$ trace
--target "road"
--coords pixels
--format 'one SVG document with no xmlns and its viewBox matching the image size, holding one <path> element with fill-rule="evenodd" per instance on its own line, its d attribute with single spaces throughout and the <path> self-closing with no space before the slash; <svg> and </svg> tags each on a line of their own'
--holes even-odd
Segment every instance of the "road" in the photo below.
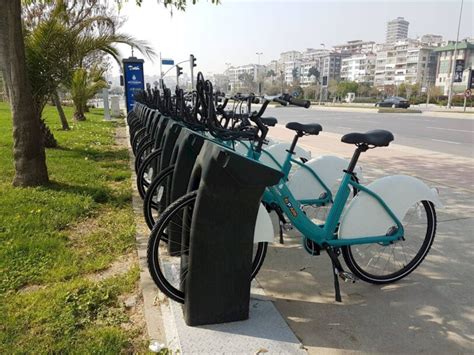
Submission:
<svg viewBox="0 0 474 355">
<path fill-rule="evenodd" d="M 293 121 L 304 123 L 318 123 L 322 125 L 324 131 L 342 134 L 359 131 L 363 132 L 374 129 L 385 129 L 391 131 L 394 135 L 396 144 L 419 148 L 466 157 L 474 157 L 474 120 L 423 116 L 419 114 L 385 114 L 362 112 L 347 112 L 315 110 L 292 107 L 280 108 L 268 108 L 264 116 L 275 116 L 281 125 Z"/>
</svg>

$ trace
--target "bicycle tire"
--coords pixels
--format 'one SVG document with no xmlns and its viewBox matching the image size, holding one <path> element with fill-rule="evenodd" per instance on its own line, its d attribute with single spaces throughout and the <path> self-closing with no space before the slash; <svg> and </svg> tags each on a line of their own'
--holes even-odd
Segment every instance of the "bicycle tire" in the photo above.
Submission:
<svg viewBox="0 0 474 355">
<path fill-rule="evenodd" d="M 139 169 L 144 160 L 153 150 L 153 141 L 149 140 L 143 144 L 137 151 L 137 153 L 135 157 L 135 162 L 134 164 L 135 172 L 138 172 Z"/>
<path fill-rule="evenodd" d="M 169 224 L 174 216 L 180 213 L 182 209 L 194 206 L 197 195 L 197 191 L 193 191 L 181 197 L 171 204 L 168 207 L 159 217 L 152 231 L 148 241 L 147 252 L 147 261 L 150 274 L 155 283 L 162 292 L 171 299 L 180 303 L 184 303 L 185 296 L 184 292 L 173 285 L 172 281 L 168 280 L 162 269 L 164 265 L 163 258 L 171 256 L 162 256 L 160 259 L 160 240 L 168 244 L 168 240 L 164 236 L 164 231 L 168 231 L 171 226 Z M 251 276 L 252 280 L 256 276 L 262 265 L 266 255 L 268 244 L 267 242 L 259 242 L 257 246 L 255 254 L 253 258 Z M 183 281 L 179 280 L 180 286 Z M 179 271 L 181 275 L 182 270 Z"/>
<path fill-rule="evenodd" d="M 342 247 L 342 252 L 345 262 L 351 271 L 359 278 L 364 281 L 375 284 L 385 284 L 397 281 L 405 277 L 415 270 L 422 262 L 428 253 L 434 240 L 436 232 L 436 213 L 433 203 L 429 201 L 420 201 L 421 205 L 426 215 L 426 230 L 420 248 L 416 250 L 403 244 L 408 239 L 407 234 L 411 234 L 408 229 L 408 225 L 404 227 L 405 233 L 404 240 L 386 246 L 375 243 L 367 245 L 366 244 L 359 246 L 355 245 Z M 377 268 L 375 265 L 381 257 L 380 255 L 375 262 L 372 262 L 373 257 L 369 258 L 369 262 L 363 267 L 360 261 L 356 260 L 356 252 L 362 257 L 368 253 L 370 247 L 378 245 L 383 248 L 392 248 L 401 247 L 403 253 L 405 253 L 405 249 L 410 249 L 417 252 L 409 262 L 407 256 L 398 264 L 402 266 L 400 269 L 387 274 L 381 275 L 374 274 L 374 271 L 368 271 L 369 263 L 371 263 L 370 267 L 376 270 Z M 392 249 L 383 271 L 384 271 L 386 266 L 391 260 L 393 254 L 393 262 L 396 263 L 397 261 L 394 250 Z M 378 256 L 382 253 L 378 251 Z M 420 212 L 416 211 L 417 215 Z"/>
<path fill-rule="evenodd" d="M 147 170 L 154 159 L 160 159 L 162 151 L 161 149 L 158 149 L 149 154 L 144 160 L 141 164 L 139 169 L 137 173 L 137 187 L 140 197 L 144 199 L 146 192 L 146 188 L 148 188 L 152 181 L 147 181 L 145 177 Z M 157 172 L 153 171 L 153 175 L 156 176 Z M 158 167 L 158 162 L 157 165 Z"/>
<path fill-rule="evenodd" d="M 146 133 L 146 128 L 144 127 L 142 127 L 135 133 L 131 141 L 131 145 L 134 155 L 136 155 L 137 151 L 138 142 L 145 137 Z"/>
<path fill-rule="evenodd" d="M 162 212 L 167 207 L 166 203 L 167 203 L 166 197 L 169 191 L 163 191 L 161 195 L 165 198 L 165 200 L 159 199 L 161 201 L 154 201 L 155 194 L 155 190 L 161 186 L 168 190 L 168 181 L 164 181 L 167 179 L 172 178 L 174 171 L 174 165 L 171 165 L 162 171 L 153 179 L 146 192 L 145 197 L 143 203 L 143 207 L 144 217 L 147 225 L 150 230 L 152 230 L 158 218 L 154 218 L 153 211 Z"/>
</svg>

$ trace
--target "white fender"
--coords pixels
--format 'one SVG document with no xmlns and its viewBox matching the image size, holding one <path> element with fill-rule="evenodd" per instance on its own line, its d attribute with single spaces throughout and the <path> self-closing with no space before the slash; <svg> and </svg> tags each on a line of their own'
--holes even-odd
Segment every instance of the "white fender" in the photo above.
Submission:
<svg viewBox="0 0 474 355">
<path fill-rule="evenodd" d="M 273 242 L 274 238 L 274 233 L 273 224 L 271 220 L 270 216 L 263 204 L 260 204 L 258 212 L 257 217 L 254 233 L 254 243 L 265 242 Z"/>
<path fill-rule="evenodd" d="M 419 179 L 413 177 L 401 175 L 395 176 L 390 176 L 379 179 L 368 185 L 367 188 L 380 196 L 385 203 L 399 220 L 402 221 L 409 209 L 417 202 L 424 200 L 431 201 L 438 207 L 443 206 L 435 189 L 432 189 Z M 393 221 L 383 207 L 372 197 L 368 194 L 361 191 L 352 199 L 342 217 L 339 232 L 339 238 L 346 239 L 369 236 L 381 235 L 385 235 L 390 228 L 395 225 Z"/>
<path fill-rule="evenodd" d="M 304 164 L 306 166 L 315 172 L 329 189 L 334 193 L 336 192 L 340 181 L 344 175 L 343 170 L 347 168 L 349 164 L 347 160 L 334 156 L 322 156 L 310 160 Z M 297 200 L 308 199 L 316 199 L 326 190 L 308 170 L 300 166 L 292 176 L 291 176 L 287 185 L 294 196 Z M 362 171 L 360 167 L 356 168 L 357 177 L 361 179 Z"/>
<path fill-rule="evenodd" d="M 277 143 L 265 149 L 265 151 L 269 153 L 282 167 L 287 157 L 288 153 L 287 151 L 290 147 L 291 143 L 286 142 L 284 143 Z M 262 163 L 266 165 L 274 168 L 280 171 L 280 169 L 273 159 L 269 155 L 264 152 L 263 151 L 259 160 Z M 300 158 L 304 158 L 308 161 L 311 157 L 311 152 L 307 151 L 300 147 L 296 146 L 295 149 L 295 157 Z"/>
</svg>

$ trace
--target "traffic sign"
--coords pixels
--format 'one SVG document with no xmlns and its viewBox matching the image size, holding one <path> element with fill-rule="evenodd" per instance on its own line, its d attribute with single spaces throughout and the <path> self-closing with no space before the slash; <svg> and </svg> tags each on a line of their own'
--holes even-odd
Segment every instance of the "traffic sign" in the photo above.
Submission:
<svg viewBox="0 0 474 355">
<path fill-rule="evenodd" d="M 174 60 L 172 59 L 162 59 L 162 65 L 174 65 Z"/>
<path fill-rule="evenodd" d="M 471 97 L 472 92 L 471 89 L 466 89 L 464 93 L 464 96 L 467 98 Z"/>
</svg>

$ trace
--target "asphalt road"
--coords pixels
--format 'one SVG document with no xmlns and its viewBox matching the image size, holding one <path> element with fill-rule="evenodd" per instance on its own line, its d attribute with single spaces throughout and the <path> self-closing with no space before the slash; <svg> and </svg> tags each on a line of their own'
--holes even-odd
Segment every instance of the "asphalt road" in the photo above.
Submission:
<svg viewBox="0 0 474 355">
<path fill-rule="evenodd" d="M 466 157 L 474 157 L 474 120 L 436 117 L 417 114 L 386 114 L 359 112 L 341 112 L 316 110 L 292 107 L 268 108 L 264 116 L 273 116 L 277 118 L 280 124 L 295 121 L 303 123 L 318 123 L 322 125 L 324 131 L 342 134 L 353 132 L 363 132 L 374 129 L 385 129 L 391 131 L 395 137 L 394 143 L 419 148 Z"/>
</svg>

